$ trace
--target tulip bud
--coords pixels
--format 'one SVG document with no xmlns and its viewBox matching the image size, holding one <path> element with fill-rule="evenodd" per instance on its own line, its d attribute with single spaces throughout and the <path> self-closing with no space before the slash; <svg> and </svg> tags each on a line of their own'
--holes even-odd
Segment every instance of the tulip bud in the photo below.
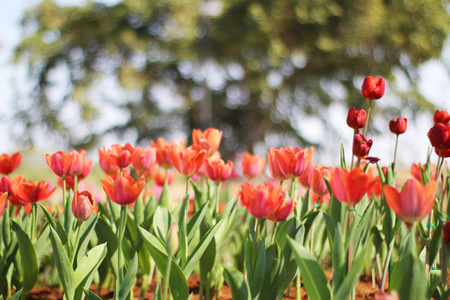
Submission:
<svg viewBox="0 0 450 300">
<path fill-rule="evenodd" d="M 373 299 L 376 300 L 400 300 L 398 295 L 396 291 L 385 292 L 381 292 L 381 291 L 375 294 Z"/>
<path fill-rule="evenodd" d="M 367 141 L 365 137 L 360 133 L 359 132 L 354 135 L 353 144 L 353 155 L 354 155 L 360 159 L 363 159 L 367 157 L 371 148 L 372 144 L 373 143 L 371 139 Z"/>
<path fill-rule="evenodd" d="M 450 149 L 450 124 L 446 123 L 436 123 L 429 131 L 427 135 L 428 135 L 430 142 L 432 146 L 439 150 L 443 150 Z"/>
<path fill-rule="evenodd" d="M 177 251 L 179 247 L 179 239 L 178 234 L 177 225 L 175 222 L 171 224 L 171 225 L 168 232 L 166 245 L 166 249 L 169 256 L 170 257 L 174 255 Z"/>
<path fill-rule="evenodd" d="M 443 238 L 445 243 L 450 243 L 450 221 L 447 221 L 444 226 L 443 229 Z"/>
<path fill-rule="evenodd" d="M 347 120 L 347 125 L 352 128 L 355 129 L 359 129 L 364 127 L 365 126 L 366 118 L 366 111 L 363 109 L 356 110 L 355 107 L 352 107 L 349 111 L 348 113 Z"/>
<path fill-rule="evenodd" d="M 402 134 L 406 131 L 407 127 L 407 119 L 405 118 L 396 118 L 398 119 L 394 119 L 389 122 L 389 128 L 391 132 L 397 135 Z"/>
<path fill-rule="evenodd" d="M 385 89 L 385 80 L 384 78 L 380 78 L 368 76 L 364 79 L 364 81 L 362 85 L 361 90 L 363 97 L 370 100 L 374 100 L 379 99 L 384 95 Z"/>
<path fill-rule="evenodd" d="M 436 110 L 435 114 L 434 112 L 434 117 L 433 119 L 434 123 L 448 123 L 450 120 L 450 116 L 446 110 L 440 111 L 441 110 Z"/>
<path fill-rule="evenodd" d="M 80 221 L 85 221 L 89 219 L 93 213 L 94 211 L 95 198 L 94 195 L 87 191 L 80 192 L 76 191 L 74 195 L 72 205 L 72 211 L 75 218 Z"/>
</svg>

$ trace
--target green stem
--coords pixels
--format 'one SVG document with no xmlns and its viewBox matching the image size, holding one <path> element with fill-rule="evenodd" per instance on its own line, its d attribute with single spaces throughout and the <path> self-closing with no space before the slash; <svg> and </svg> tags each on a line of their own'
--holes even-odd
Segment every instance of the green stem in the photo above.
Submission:
<svg viewBox="0 0 450 300">
<path fill-rule="evenodd" d="M 35 243 L 35 239 L 37 230 L 36 226 L 37 226 L 36 222 L 37 218 L 37 206 L 35 202 L 32 202 L 32 220 L 30 234 L 30 239 L 33 245 Z"/>
<path fill-rule="evenodd" d="M 77 234 L 75 242 L 73 249 L 72 265 L 73 265 L 75 271 L 77 263 L 76 260 L 77 250 L 79 243 L 81 235 L 81 228 L 82 222 L 81 222 L 77 220 L 76 225 L 77 230 Z"/>
<path fill-rule="evenodd" d="M 127 213 L 128 206 L 126 205 L 122 205 L 121 207 L 121 211 L 119 227 L 117 234 L 118 238 L 118 245 L 117 249 L 118 253 L 118 279 L 119 284 L 122 284 L 124 275 L 123 273 L 122 262 L 123 258 L 122 247 L 122 242 L 126 225 Z M 116 288 L 117 292 L 119 289 L 117 286 Z"/>
<path fill-rule="evenodd" d="M 291 197 L 294 202 L 295 202 L 296 198 L 296 178 L 292 178 L 291 183 Z"/>
<path fill-rule="evenodd" d="M 274 222 L 273 227 L 271 241 L 271 245 L 275 244 L 276 236 L 276 231 L 278 226 L 278 222 Z"/>
<path fill-rule="evenodd" d="M 353 170 L 354 161 L 354 157 L 355 157 L 353 154 L 353 145 L 355 136 L 358 130 L 356 129 L 354 129 L 352 143 L 352 153 L 351 158 L 352 156 L 351 162 L 350 169 Z"/>
<path fill-rule="evenodd" d="M 394 154 L 393 167 L 392 171 L 394 172 L 395 171 L 396 159 L 397 149 L 398 145 L 398 141 L 399 135 L 396 135 L 396 140 Z"/>
<path fill-rule="evenodd" d="M 370 117 L 371 115 L 372 106 L 373 100 L 369 100 L 369 106 L 366 120 L 363 132 L 363 135 L 366 136 L 368 126 Z"/>
<path fill-rule="evenodd" d="M 74 192 L 78 191 L 78 175 L 75 175 L 74 178 Z"/>
<path fill-rule="evenodd" d="M 163 298 L 165 300 L 167 299 L 168 287 L 169 287 L 170 275 L 171 268 L 172 262 L 172 255 L 169 255 L 168 258 L 166 269 L 166 273 L 164 285 Z"/>
<path fill-rule="evenodd" d="M 383 292 L 384 292 L 384 288 L 386 280 L 387 272 L 389 268 L 390 263 L 389 263 L 391 258 L 395 242 L 392 240 L 390 244 L 389 251 L 386 257 L 385 263 L 382 276 L 380 287 L 380 291 Z"/>
<path fill-rule="evenodd" d="M 216 217 L 219 213 L 219 209 L 220 197 L 220 190 L 221 184 L 220 182 L 216 184 Z"/>
<path fill-rule="evenodd" d="M 302 297 L 301 292 L 301 277 L 300 268 L 299 271 L 296 277 L 296 300 L 301 300 Z"/>
</svg>

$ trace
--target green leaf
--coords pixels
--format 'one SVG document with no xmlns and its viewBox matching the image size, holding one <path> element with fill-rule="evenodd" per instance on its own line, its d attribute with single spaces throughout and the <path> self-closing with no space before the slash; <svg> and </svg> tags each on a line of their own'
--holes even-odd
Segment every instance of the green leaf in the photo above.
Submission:
<svg viewBox="0 0 450 300">
<path fill-rule="evenodd" d="M 333 251 L 334 245 L 335 231 L 336 226 L 340 223 L 335 223 L 333 219 L 329 214 L 324 212 L 323 214 L 325 221 L 326 226 L 327 228 L 330 246 L 331 251 Z"/>
<path fill-rule="evenodd" d="M 353 262 L 353 264 L 350 270 L 346 276 L 342 283 L 337 290 L 335 294 L 335 299 L 346 299 L 349 297 L 353 290 L 360 275 L 365 263 L 369 257 L 371 253 L 370 249 L 372 248 L 371 238 L 362 249 L 357 257 Z M 345 267 L 345 261 L 344 263 L 344 269 Z"/>
<path fill-rule="evenodd" d="M 185 199 L 182 203 L 182 204 L 179 216 L 179 241 L 181 257 L 182 262 L 182 266 L 186 265 L 187 261 L 188 251 L 188 247 L 187 222 L 187 212 L 189 201 L 189 195 L 187 195 Z"/>
<path fill-rule="evenodd" d="M 123 300 L 127 299 L 128 296 L 133 287 L 135 280 L 138 267 L 138 256 L 136 252 L 129 266 L 125 276 L 122 283 L 121 284 L 118 299 Z"/>
<path fill-rule="evenodd" d="M 298 266 L 301 272 L 301 274 L 307 295 L 309 300 L 324 300 L 331 299 L 331 296 L 327 279 L 316 259 L 307 249 L 292 239 L 288 237 L 288 243 L 291 248 Z"/>
<path fill-rule="evenodd" d="M 339 223 L 336 228 L 334 235 L 334 246 L 332 251 L 333 281 L 332 280 L 333 287 L 333 291 L 337 291 L 341 284 L 344 278 L 346 271 L 346 257 L 345 255 L 346 251 L 342 239 L 340 231 L 341 231 Z"/>
<path fill-rule="evenodd" d="M 144 242 L 152 256 L 158 269 L 164 278 L 166 277 L 166 273 L 165 275 L 168 260 L 168 256 L 164 246 L 158 238 L 146 230 L 139 226 L 139 229 L 143 238 Z M 185 276 L 183 272 L 177 264 L 172 260 L 171 272 L 170 277 L 169 286 L 171 293 L 175 300 L 183 300 L 187 299 L 189 294 L 189 290 L 187 282 Z"/>
<path fill-rule="evenodd" d="M 224 276 L 225 280 L 230 288 L 232 292 L 232 299 L 246 300 L 250 300 L 252 299 L 250 293 L 249 287 L 243 275 L 237 270 L 232 269 L 228 268 L 224 268 Z"/>
<path fill-rule="evenodd" d="M 93 292 L 86 288 L 84 290 L 85 295 L 87 300 L 102 300 L 102 298 Z"/>
<path fill-rule="evenodd" d="M 346 169 L 345 153 L 343 144 L 341 144 L 340 153 L 340 167 Z"/>
<path fill-rule="evenodd" d="M 159 206 L 166 208 L 168 210 L 170 209 L 170 205 L 169 190 L 167 180 L 166 178 L 160 197 L 159 202 Z"/>
<path fill-rule="evenodd" d="M 430 242 L 430 248 L 429 246 L 430 251 L 429 256 L 429 266 L 433 265 L 434 262 L 441 247 L 442 241 L 442 229 L 443 227 L 442 222 L 438 222 L 438 224 L 436 228 L 433 233 L 432 238 Z"/>
<path fill-rule="evenodd" d="M 439 270 L 432 270 L 430 271 L 429 282 L 428 291 L 427 295 L 427 299 L 431 299 L 434 293 L 439 285 L 441 281 L 441 271 Z"/>
<path fill-rule="evenodd" d="M 253 267 L 253 271 L 251 275 L 248 273 L 249 282 L 249 286 L 251 293 L 252 299 L 258 299 L 263 283 L 264 283 L 266 263 L 266 258 L 265 239 L 260 240 L 256 246 L 256 250 L 255 255 L 256 255 L 256 259 L 255 263 Z"/>
<path fill-rule="evenodd" d="M 81 230 L 81 234 L 78 246 L 78 249 L 74 249 L 74 256 L 78 259 L 76 260 L 78 266 L 78 263 L 82 258 L 85 254 L 87 247 L 88 247 L 91 235 L 97 223 L 99 216 L 98 214 L 94 216 L 96 217 L 92 217 L 88 220 L 82 223 L 80 230 Z"/>
<path fill-rule="evenodd" d="M 166 240 L 167 234 L 170 227 L 173 221 L 171 220 L 173 219 L 170 213 L 167 209 L 167 208 L 160 206 L 159 205 L 155 212 L 153 219 L 153 227 L 155 232 L 159 237 L 159 238 L 165 242 Z"/>
<path fill-rule="evenodd" d="M 75 279 L 75 299 L 82 299 L 84 289 L 89 287 L 92 281 L 93 277 L 91 276 L 97 269 L 106 256 L 107 252 L 106 242 L 93 248 L 80 260 L 77 268 L 74 273 Z"/>
<path fill-rule="evenodd" d="M 67 235 L 67 234 L 61 225 L 55 220 L 53 215 L 41 204 L 39 204 L 43 212 L 44 212 L 44 216 L 46 220 L 56 231 L 57 232 L 62 244 L 65 245 L 66 245 L 68 240 Z"/>
<path fill-rule="evenodd" d="M 50 228 L 50 237 L 52 245 L 53 253 L 59 276 L 65 293 L 68 299 L 73 299 L 75 294 L 75 274 L 72 269 L 72 265 L 66 253 L 59 237 L 55 230 L 52 228 Z"/>
<path fill-rule="evenodd" d="M 20 300 L 22 295 L 23 288 L 21 288 L 10 297 L 9 300 Z M 2 298 L 4 297 L 2 296 L 1 296 Z"/>
<path fill-rule="evenodd" d="M 187 225 L 188 233 L 188 241 L 191 241 L 193 238 L 203 220 L 203 218 L 205 214 L 208 207 L 207 208 L 207 203 L 204 203 L 191 219 Z"/>
<path fill-rule="evenodd" d="M 34 247 L 28 235 L 23 230 L 16 222 L 12 221 L 12 228 L 16 234 L 19 246 L 20 258 L 23 271 L 23 279 L 22 294 L 27 295 L 35 285 L 37 281 L 38 275 L 38 264 L 36 255 Z"/>
</svg>

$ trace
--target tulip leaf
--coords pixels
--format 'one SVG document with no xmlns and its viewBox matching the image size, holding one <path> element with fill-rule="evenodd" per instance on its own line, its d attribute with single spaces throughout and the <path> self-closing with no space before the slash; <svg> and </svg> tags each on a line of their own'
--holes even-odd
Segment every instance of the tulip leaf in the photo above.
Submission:
<svg viewBox="0 0 450 300">
<path fill-rule="evenodd" d="M 187 225 L 188 233 L 188 241 L 191 241 L 193 238 L 203 220 L 205 214 L 208 207 L 207 208 L 207 203 L 204 203 L 197 212 L 196 212 Z"/>
<path fill-rule="evenodd" d="M 168 210 L 170 209 L 170 205 L 169 190 L 167 181 L 168 175 L 167 175 L 160 197 L 159 202 L 159 206 L 162 207 L 166 208 Z"/>
<path fill-rule="evenodd" d="M 333 251 L 334 247 L 334 241 L 336 228 L 339 223 L 335 223 L 333 219 L 328 213 L 324 212 L 323 215 L 327 229 L 329 244 L 330 242 L 330 250 Z"/>
<path fill-rule="evenodd" d="M 341 142 L 340 153 L 340 167 L 346 169 L 345 153 L 343 144 Z"/>
<path fill-rule="evenodd" d="M 345 275 L 346 269 L 346 261 L 344 244 L 342 240 L 340 229 L 340 225 L 338 223 L 334 235 L 332 252 L 333 272 L 333 280 L 332 282 L 334 291 L 337 291 L 343 280 Z"/>
<path fill-rule="evenodd" d="M 252 274 L 248 273 L 249 288 L 250 288 L 252 299 L 258 299 L 260 294 L 261 288 L 264 282 L 266 267 L 266 258 L 265 239 L 260 240 L 256 246 L 255 253 L 256 259 L 255 257 L 255 262 L 252 269 L 253 270 Z"/>
<path fill-rule="evenodd" d="M 166 278 L 166 269 L 168 261 L 168 256 L 166 252 L 165 248 L 161 241 L 155 236 L 143 228 L 139 226 L 139 229 L 143 238 L 145 244 L 155 262 L 155 263 L 163 277 Z M 183 272 L 177 264 L 172 260 L 171 261 L 172 265 L 171 270 L 169 285 L 170 290 L 172 295 L 175 300 L 183 300 L 187 299 L 189 294 L 189 290 L 187 282 L 185 276 Z"/>
<path fill-rule="evenodd" d="M 53 215 L 41 204 L 39 205 L 44 213 L 44 216 L 46 220 L 56 231 L 57 232 L 62 244 L 65 245 L 66 245 L 68 240 L 67 235 L 67 234 L 61 225 L 60 223 L 55 220 Z"/>
<path fill-rule="evenodd" d="M 242 273 L 237 270 L 236 270 L 229 268 L 225 268 L 224 271 L 224 276 L 225 280 L 230 288 L 232 292 L 232 299 L 246 300 L 250 300 L 252 299 L 250 293 L 249 287 Z"/>
<path fill-rule="evenodd" d="M 10 297 L 9 300 L 20 300 L 22 296 L 23 288 L 21 288 Z M 1 296 L 0 295 L 1 299 L 3 299 L 3 296 Z"/>
<path fill-rule="evenodd" d="M 215 240 L 215 236 L 211 241 L 203 254 L 200 259 L 200 272 L 201 276 L 207 277 L 207 276 L 211 271 L 213 269 L 216 257 L 216 250 L 217 246 Z M 203 222 L 200 227 L 200 238 L 204 236 L 210 228 L 206 223 L 207 222 Z M 208 278 L 204 278 L 205 281 Z"/>
<path fill-rule="evenodd" d="M 37 281 L 38 275 L 38 264 L 36 255 L 34 247 L 28 235 L 23 230 L 16 222 L 12 221 L 12 229 L 16 232 L 17 239 L 19 246 L 19 250 L 21 263 L 23 271 L 23 277 L 22 294 L 27 295 L 35 285 Z"/>
<path fill-rule="evenodd" d="M 188 256 L 188 245 L 187 224 L 187 211 L 189 204 L 189 195 L 186 195 L 186 197 L 182 204 L 179 216 L 179 240 L 180 250 L 181 254 L 182 266 L 186 265 Z"/>
<path fill-rule="evenodd" d="M 75 277 L 75 288 L 76 286 L 75 295 L 75 299 L 81 300 L 83 294 L 84 288 L 88 288 L 92 281 L 93 277 L 91 276 L 97 269 L 107 254 L 106 242 L 93 248 L 80 260 L 77 268 L 74 273 Z"/>
<path fill-rule="evenodd" d="M 77 249 L 74 249 L 74 257 L 76 257 L 77 258 L 76 263 L 78 263 L 82 258 L 84 256 L 90 240 L 91 235 L 97 223 L 99 216 L 98 214 L 94 216 L 96 217 L 92 217 L 82 223 L 80 230 L 81 230 L 81 234 Z"/>
<path fill-rule="evenodd" d="M 331 299 L 331 296 L 327 279 L 316 259 L 307 249 L 292 239 L 288 238 L 288 243 L 291 248 L 298 266 L 300 270 L 303 281 L 308 298 L 312 300 L 324 300 Z M 345 299 L 343 298 L 335 298 L 338 299 Z"/>
<path fill-rule="evenodd" d="M 86 288 L 84 290 L 85 295 L 87 300 L 102 300 L 102 298 L 90 290 Z"/>
<path fill-rule="evenodd" d="M 75 274 L 72 268 L 72 265 L 66 253 L 59 237 L 56 231 L 52 228 L 50 228 L 50 237 L 53 251 L 53 255 L 55 259 L 55 263 L 57 267 L 58 273 L 65 293 L 68 299 L 73 299 L 75 294 Z"/>
<path fill-rule="evenodd" d="M 430 242 L 429 253 L 429 265 L 433 265 L 434 262 L 441 247 L 442 241 L 442 229 L 443 227 L 442 222 L 438 222 L 438 224 L 436 228 L 433 233 L 432 238 Z"/>
<path fill-rule="evenodd" d="M 155 212 L 153 219 L 153 227 L 156 234 L 161 240 L 165 242 L 167 237 L 168 231 L 172 223 L 173 218 L 170 213 L 166 208 L 162 206 L 158 206 Z"/>
<path fill-rule="evenodd" d="M 127 299 L 128 296 L 133 287 L 138 267 L 138 256 L 136 252 L 130 264 L 123 280 L 123 281 L 120 286 L 119 295 L 118 299 L 123 300 Z"/>
</svg>

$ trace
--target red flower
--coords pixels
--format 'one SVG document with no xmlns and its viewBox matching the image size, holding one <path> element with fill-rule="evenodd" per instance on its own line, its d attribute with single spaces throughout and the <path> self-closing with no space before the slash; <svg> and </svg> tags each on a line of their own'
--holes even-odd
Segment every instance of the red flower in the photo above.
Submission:
<svg viewBox="0 0 450 300">
<path fill-rule="evenodd" d="M 403 134 L 406 131 L 407 127 L 407 119 L 405 118 L 396 118 L 398 119 L 394 119 L 389 122 L 389 128 L 391 132 L 397 135 Z"/>
<path fill-rule="evenodd" d="M 354 135 L 353 144 L 353 155 L 361 159 L 363 159 L 367 157 L 371 148 L 372 144 L 373 143 L 371 139 L 367 141 L 365 137 L 360 133 L 359 132 Z"/>
<path fill-rule="evenodd" d="M 6 175 L 7 175 L 13 172 L 20 164 L 22 160 L 22 156 L 19 152 L 15 152 L 11 157 L 6 154 L 2 154 L 0 157 L 0 173 Z"/>
<path fill-rule="evenodd" d="M 68 153 L 61 151 L 56 152 L 52 155 L 48 154 L 46 156 L 46 160 L 48 165 L 56 175 L 63 178 L 68 176 L 72 174 L 77 166 L 78 153 L 74 149 Z"/>
<path fill-rule="evenodd" d="M 450 243 L 450 221 L 447 221 L 444 226 L 443 229 L 443 238 L 445 243 Z"/>
<path fill-rule="evenodd" d="M 247 152 L 243 154 L 242 160 L 242 164 L 241 162 L 243 174 L 246 178 L 251 179 L 255 178 L 261 175 L 261 174 L 264 170 L 266 163 L 266 158 L 261 157 L 257 155 L 253 155 Z"/>
<path fill-rule="evenodd" d="M 298 180 L 303 187 L 307 188 L 311 187 L 311 179 L 312 175 L 315 165 L 311 162 L 310 162 L 303 172 L 298 178 Z"/>
<path fill-rule="evenodd" d="M 310 162 L 314 151 L 313 147 L 309 150 L 296 147 L 292 149 L 289 147 L 281 147 L 277 149 L 273 148 L 269 150 L 268 158 L 269 164 L 269 169 L 273 177 L 281 181 L 288 179 L 294 178 L 300 176 L 304 171 L 306 167 Z"/>
<path fill-rule="evenodd" d="M 439 156 L 443 158 L 447 158 L 450 157 L 450 149 L 442 150 L 438 150 L 436 147 L 435 149 L 435 153 Z"/>
<path fill-rule="evenodd" d="M 426 167 L 423 165 L 419 163 L 413 163 L 410 168 L 410 172 L 413 177 L 420 182 L 424 182 L 422 176 L 422 170 L 426 171 Z M 431 173 L 430 176 L 432 177 L 428 179 L 434 180 L 435 178 L 435 169 L 433 164 L 431 164 L 429 169 Z"/>
<path fill-rule="evenodd" d="M 48 182 L 42 181 L 39 182 L 27 181 L 23 178 L 20 178 L 11 185 L 11 190 L 16 197 L 20 200 L 28 203 L 40 201 L 48 198 L 52 195 L 55 190 Z"/>
<path fill-rule="evenodd" d="M 183 139 L 179 144 L 173 140 L 167 143 L 164 143 L 164 139 L 160 138 L 158 138 L 156 142 L 151 141 L 151 147 L 155 148 L 157 149 L 156 156 L 156 160 L 157 164 L 163 168 L 168 169 L 170 169 L 173 165 L 171 157 L 171 154 L 174 147 L 178 147 L 184 149 L 185 147 L 185 142 Z"/>
<path fill-rule="evenodd" d="M 432 146 L 439 150 L 445 150 L 450 148 L 450 124 L 446 123 L 436 123 L 429 131 L 427 135 L 429 139 Z"/>
<path fill-rule="evenodd" d="M 409 179 L 404 185 L 400 193 L 396 188 L 387 185 L 382 188 L 388 205 L 401 220 L 410 225 L 415 222 L 419 222 L 430 213 L 435 201 L 434 197 L 435 193 L 436 181 L 430 181 L 424 187 L 420 182 L 415 179 Z"/>
<path fill-rule="evenodd" d="M 362 169 L 358 168 L 354 169 L 350 172 L 343 168 L 335 168 L 330 180 L 330 184 L 333 194 L 340 202 L 349 206 L 353 206 L 361 201 L 362 197 L 368 192 L 371 182 L 371 179 L 369 175 L 365 173 Z"/>
<path fill-rule="evenodd" d="M 199 145 L 195 144 L 185 148 L 187 149 L 182 149 L 177 147 L 173 149 L 171 154 L 172 162 L 176 169 L 182 174 L 187 177 L 190 177 L 199 171 L 202 166 L 207 154 L 206 150 L 205 150 Z"/>
<path fill-rule="evenodd" d="M 349 111 L 348 113 L 347 120 L 347 125 L 352 128 L 355 129 L 359 129 L 364 127 L 365 126 L 366 118 L 366 111 L 363 109 L 356 110 L 355 107 L 352 107 Z"/>
<path fill-rule="evenodd" d="M 74 176 L 78 176 L 78 180 L 84 179 L 85 178 L 89 175 L 92 170 L 93 166 L 93 163 L 91 159 L 86 159 L 86 151 L 82 148 L 77 154 L 77 163 L 73 173 Z"/>
<path fill-rule="evenodd" d="M 8 193 L 6 192 L 0 192 L 0 216 L 2 215 L 7 203 L 7 201 Z"/>
<path fill-rule="evenodd" d="M 136 147 L 132 159 L 132 165 L 136 172 L 140 174 L 141 174 L 150 169 L 155 164 L 156 160 L 156 155 L 157 149 L 153 148 L 152 149 L 150 146 L 143 149 L 140 147 Z"/>
<path fill-rule="evenodd" d="M 282 197 L 278 199 L 278 203 L 276 203 L 272 211 L 267 215 L 267 219 L 268 219 L 274 222 L 280 222 L 286 219 L 294 210 L 296 206 L 297 202 L 294 202 L 291 197 Z"/>
<path fill-rule="evenodd" d="M 115 180 L 110 175 L 106 175 L 104 179 L 102 180 L 103 188 L 109 198 L 114 202 L 120 205 L 127 205 L 135 202 L 144 188 L 145 184 L 145 181 L 143 177 L 136 181 L 131 177 L 127 176 L 123 177 L 120 177 Z"/>
<path fill-rule="evenodd" d="M 196 145 L 200 145 L 203 149 L 207 151 L 208 156 L 212 154 L 217 151 L 220 145 L 221 140 L 222 136 L 222 132 L 217 129 L 213 128 L 208 128 L 203 132 L 199 129 L 193 129 L 192 134 L 193 144 Z"/>
<path fill-rule="evenodd" d="M 363 97 L 370 100 L 374 100 L 379 99 L 384 95 L 385 89 L 385 79 L 383 78 L 374 77 L 370 76 L 367 76 L 364 80 L 363 84 L 362 85 L 361 90 Z"/>
<path fill-rule="evenodd" d="M 93 213 L 94 211 L 95 199 L 94 195 L 87 191 L 80 192 L 76 191 L 74 195 L 72 205 L 72 211 L 75 218 L 80 221 L 85 221 L 89 219 Z"/>
<path fill-rule="evenodd" d="M 226 164 L 222 159 L 219 158 L 211 162 L 207 159 L 205 160 L 204 165 L 205 172 L 207 177 L 211 180 L 217 183 L 227 180 L 231 175 L 233 167 L 233 163 L 229 161 L 228 160 Z"/>
<path fill-rule="evenodd" d="M 446 110 L 439 111 L 441 110 L 436 110 L 434 114 L 434 118 L 433 119 L 434 123 L 449 123 L 450 119 L 450 116 Z"/>
<path fill-rule="evenodd" d="M 144 172 L 136 171 L 137 175 L 140 176 L 144 176 L 146 182 L 147 182 L 153 179 L 154 175 L 155 176 L 159 169 L 159 165 L 156 163 L 154 163 L 152 167 Z"/>
<path fill-rule="evenodd" d="M 177 173 L 176 173 L 171 170 L 163 170 L 159 169 L 156 173 L 153 178 L 154 182 L 159 186 L 163 187 L 166 179 L 166 176 L 168 176 L 168 185 L 172 184 L 172 183 L 175 179 L 177 175 Z"/>
<path fill-rule="evenodd" d="M 313 169 L 311 179 L 311 187 L 314 192 L 320 196 L 322 196 L 328 193 L 328 190 L 325 182 L 325 178 L 329 179 L 331 174 L 332 168 L 326 167 L 322 167 L 318 166 Z"/>
</svg>

